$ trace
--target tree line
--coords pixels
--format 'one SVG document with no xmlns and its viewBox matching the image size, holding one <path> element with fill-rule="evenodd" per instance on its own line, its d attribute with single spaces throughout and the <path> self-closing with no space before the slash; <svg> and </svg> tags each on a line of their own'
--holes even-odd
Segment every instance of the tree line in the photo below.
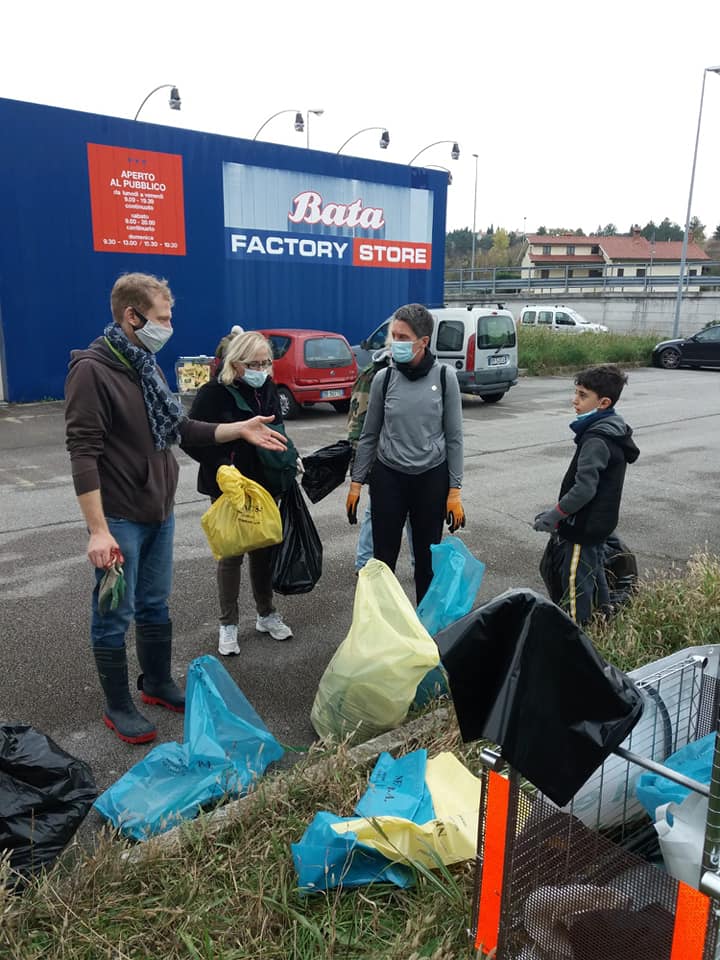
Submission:
<svg viewBox="0 0 720 960">
<path fill-rule="evenodd" d="M 525 237 L 522 232 L 510 231 L 491 225 L 485 230 L 475 235 L 475 265 L 479 267 L 509 267 L 518 266 L 524 253 Z M 446 233 L 446 267 L 470 266 L 473 247 L 472 229 L 466 227 Z M 639 231 L 649 242 L 682 241 L 685 228 L 666 217 L 658 224 L 651 220 Z M 571 235 L 579 237 L 588 236 L 581 228 L 549 227 L 541 225 L 534 232 L 538 235 L 548 236 Z M 631 236 L 638 227 L 633 224 L 624 234 L 612 222 L 604 226 L 598 225 L 592 236 Z M 692 217 L 689 224 L 691 238 L 702 245 L 706 240 L 706 226 L 696 217 Z M 720 223 L 711 238 L 720 241 Z"/>
</svg>

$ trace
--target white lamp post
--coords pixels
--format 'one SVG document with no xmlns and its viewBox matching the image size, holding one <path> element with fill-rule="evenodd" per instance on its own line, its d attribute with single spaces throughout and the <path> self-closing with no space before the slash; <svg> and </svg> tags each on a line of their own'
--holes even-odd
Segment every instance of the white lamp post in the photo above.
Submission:
<svg viewBox="0 0 720 960">
<path fill-rule="evenodd" d="M 476 219 L 477 197 L 478 165 L 478 153 L 471 154 L 475 160 L 474 200 L 473 211 L 472 243 L 471 264 L 471 282 L 474 278 L 475 262 L 476 234 Z"/>
<path fill-rule="evenodd" d="M 696 136 L 691 175 L 687 210 L 681 255 L 680 270 L 673 325 L 673 338 L 677 338 L 679 334 L 679 323 L 683 292 L 684 278 L 686 266 L 693 190 L 700 131 L 706 76 L 708 72 L 720 74 L 720 66 L 704 68 Z"/>
</svg>

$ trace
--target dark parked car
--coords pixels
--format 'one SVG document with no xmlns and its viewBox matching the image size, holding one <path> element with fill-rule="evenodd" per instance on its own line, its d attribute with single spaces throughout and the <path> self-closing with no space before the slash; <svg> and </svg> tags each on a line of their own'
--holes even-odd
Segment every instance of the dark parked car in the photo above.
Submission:
<svg viewBox="0 0 720 960">
<path fill-rule="evenodd" d="M 681 366 L 688 367 L 720 367 L 720 323 L 706 328 L 688 338 L 669 340 L 657 344 L 653 349 L 652 358 L 653 364 L 668 369 L 674 369 Z"/>
<path fill-rule="evenodd" d="M 352 389 L 358 373 L 358 367 L 348 342 L 344 336 L 331 332 L 315 330 L 271 328 L 259 330 L 271 343 L 273 352 L 273 378 L 277 386 L 283 418 L 291 419 L 297 416 L 303 406 L 309 406 L 318 402 L 328 402 L 339 412 L 348 413 Z"/>
</svg>

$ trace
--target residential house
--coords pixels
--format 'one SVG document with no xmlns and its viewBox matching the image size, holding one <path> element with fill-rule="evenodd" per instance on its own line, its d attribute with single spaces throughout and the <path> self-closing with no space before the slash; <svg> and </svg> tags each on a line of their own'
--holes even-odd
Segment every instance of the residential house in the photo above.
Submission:
<svg viewBox="0 0 720 960">
<path fill-rule="evenodd" d="M 680 273 L 682 241 L 648 241 L 636 227 L 631 236 L 594 236 L 582 237 L 572 234 L 553 236 L 533 234 L 527 236 L 527 246 L 523 260 L 523 276 L 535 281 L 548 280 L 548 287 L 556 289 L 561 286 L 592 290 L 600 285 L 643 292 L 677 286 Z M 710 259 L 699 245 L 691 241 L 688 245 L 686 259 L 686 277 L 704 276 L 709 270 Z M 583 282 L 593 278 L 594 283 Z"/>
</svg>

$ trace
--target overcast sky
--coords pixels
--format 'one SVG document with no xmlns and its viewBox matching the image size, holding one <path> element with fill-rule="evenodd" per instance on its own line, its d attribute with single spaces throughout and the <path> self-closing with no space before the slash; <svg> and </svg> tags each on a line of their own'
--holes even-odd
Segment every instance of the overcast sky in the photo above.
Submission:
<svg viewBox="0 0 720 960">
<path fill-rule="evenodd" d="M 147 121 L 248 138 L 277 110 L 324 109 L 323 115 L 311 117 L 311 147 L 334 152 L 354 132 L 367 126 L 387 126 L 392 143 L 385 152 L 378 148 L 379 131 L 363 133 L 342 152 L 405 164 L 423 147 L 441 139 L 459 142 L 460 160 L 450 160 L 450 143 L 423 152 L 416 164 L 451 167 L 453 182 L 448 193 L 448 230 L 473 224 L 476 152 L 478 161 L 476 224 L 532 232 L 540 225 L 592 230 L 611 221 L 625 232 L 633 221 L 685 220 L 704 67 L 720 65 L 720 3 L 716 0 L 622 0 L 583 5 L 576 0 L 414 3 L 403 0 L 257 0 L 123 3 L 31 0 L 9 4 L 0 12 L 0 96 L 132 119 L 145 94 L 162 82 L 179 86 L 183 110 L 170 112 L 165 90 L 150 98 L 140 117 Z M 707 75 L 692 211 L 712 232 L 720 222 L 720 75 Z M 305 147 L 305 134 L 294 133 L 291 114 L 284 114 L 264 128 L 262 139 Z"/>
</svg>

